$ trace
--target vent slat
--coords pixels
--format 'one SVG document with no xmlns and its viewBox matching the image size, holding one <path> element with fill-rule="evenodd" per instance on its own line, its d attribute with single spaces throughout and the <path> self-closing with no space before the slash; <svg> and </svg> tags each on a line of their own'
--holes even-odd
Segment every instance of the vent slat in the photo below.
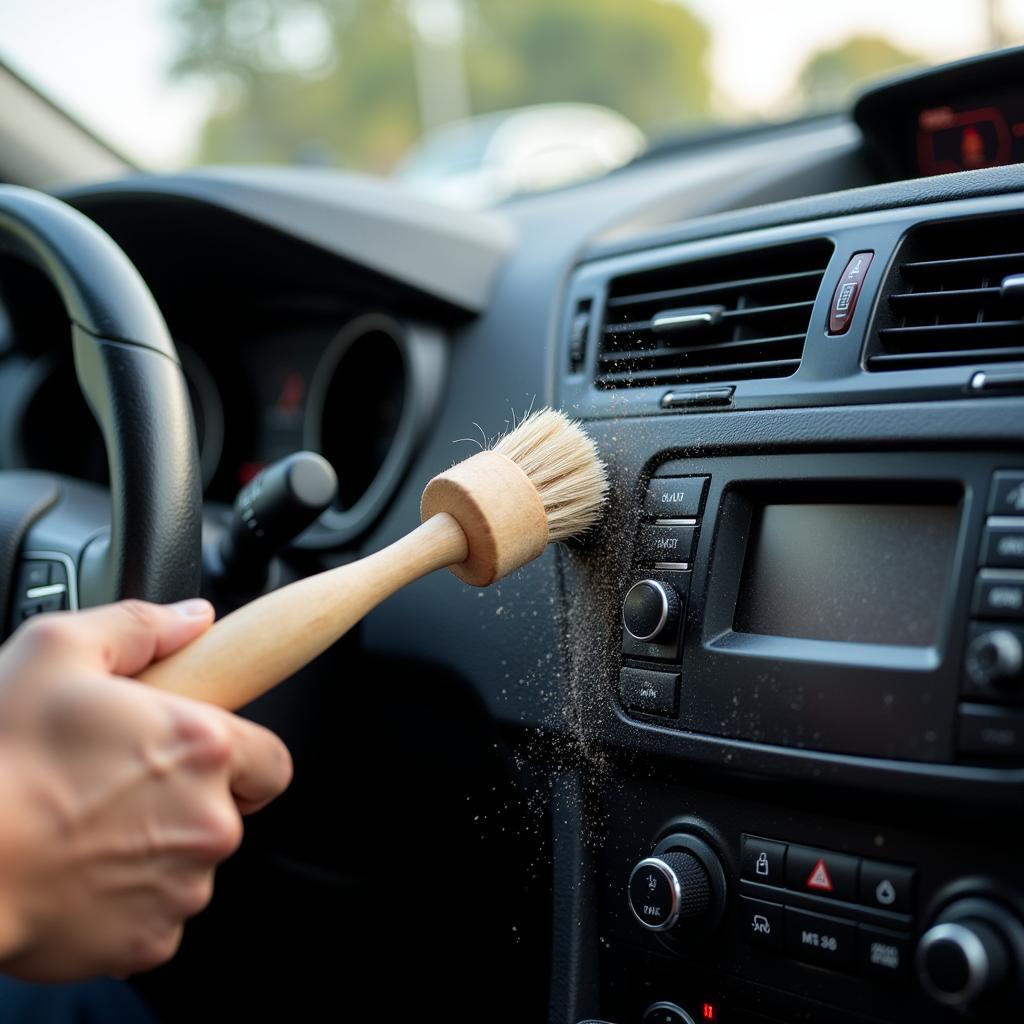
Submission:
<svg viewBox="0 0 1024 1024">
<path fill-rule="evenodd" d="M 780 346 L 786 343 L 803 343 L 804 334 L 790 334 L 769 337 L 694 346 L 668 348 L 653 350 L 649 348 L 601 353 L 599 360 L 600 364 L 647 358 L 675 358 L 689 354 L 710 351 L 746 349 L 761 346 Z"/>
<path fill-rule="evenodd" d="M 816 296 L 833 249 L 831 241 L 820 239 L 762 250 L 739 253 L 680 265 L 669 265 L 622 276 L 610 282 L 597 360 L 596 387 L 608 389 L 790 376 L 798 369 Z M 713 307 L 716 315 L 706 323 L 688 324 L 685 330 L 656 330 L 659 316 Z"/>
<path fill-rule="evenodd" d="M 918 227 L 905 239 L 899 256 L 903 257 L 890 274 L 865 353 L 865 366 L 870 370 L 883 371 L 958 366 L 981 368 L 985 362 L 1010 362 L 1024 359 L 1024 310 L 1012 295 L 1002 293 L 1001 282 L 1010 275 L 1024 273 L 1024 249 L 1019 245 L 1024 223 L 1019 213 L 1005 216 L 945 221 Z"/>
<path fill-rule="evenodd" d="M 889 301 L 893 304 L 923 304 L 948 302 L 952 300 L 960 301 L 976 299 L 983 301 L 1000 297 L 1000 287 L 984 287 L 982 288 L 968 288 L 937 291 L 904 292 L 891 295 Z"/>
<path fill-rule="evenodd" d="M 643 293 L 631 294 L 609 298 L 607 308 L 685 298 L 695 295 L 712 295 L 719 291 L 742 290 L 782 282 L 795 282 L 803 280 L 813 283 L 820 281 L 825 269 L 824 264 L 821 268 L 793 274 L 773 274 L 721 282 L 716 284 L 694 286 Z"/>
<path fill-rule="evenodd" d="M 972 364 L 980 361 L 1007 362 L 1024 359 L 1024 345 L 1015 347 L 980 349 L 960 349 L 943 352 L 881 354 L 870 356 L 868 360 L 869 368 L 897 369 L 941 365 L 957 365 Z"/>
<path fill-rule="evenodd" d="M 814 305 L 812 301 L 764 306 L 759 306 L 726 311 L 719 316 L 722 321 L 737 320 L 747 320 L 761 316 L 772 316 L 805 311 L 809 314 Z M 635 333 L 651 330 L 653 326 L 653 318 L 649 320 L 605 325 L 604 335 L 613 335 Z M 695 327 L 690 330 L 695 336 L 710 328 Z"/>
<path fill-rule="evenodd" d="M 688 367 L 686 373 L 686 381 L 700 382 L 755 377 L 769 377 L 786 376 L 795 371 L 799 365 L 799 358 L 794 359 Z M 677 383 L 679 374 L 658 370 L 643 371 L 602 374 L 596 380 L 597 386 L 602 388 Z"/>
<path fill-rule="evenodd" d="M 1024 252 L 1006 252 L 994 254 L 931 260 L 922 260 L 904 263 L 902 267 L 903 271 L 911 273 L 923 271 L 929 272 L 933 271 L 956 270 L 973 265 L 977 265 L 990 267 L 1004 261 L 1009 261 L 1024 265 Z"/>
<path fill-rule="evenodd" d="M 892 327 L 880 329 L 879 334 L 886 338 L 897 338 L 930 337 L 936 335 L 951 334 L 964 335 L 968 334 L 977 336 L 1013 332 L 1019 337 L 1024 337 L 1024 320 L 1001 320 L 995 321 Z"/>
</svg>

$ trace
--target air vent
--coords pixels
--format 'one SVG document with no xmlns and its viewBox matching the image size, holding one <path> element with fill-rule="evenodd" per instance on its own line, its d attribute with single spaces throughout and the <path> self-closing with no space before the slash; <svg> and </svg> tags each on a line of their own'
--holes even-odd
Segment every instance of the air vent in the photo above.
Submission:
<svg viewBox="0 0 1024 1024">
<path fill-rule="evenodd" d="M 940 223 L 917 229 L 905 241 L 887 285 L 866 356 L 867 369 L 881 371 L 965 365 L 971 366 L 1024 360 L 1024 217 L 1016 216 Z"/>
<path fill-rule="evenodd" d="M 609 287 L 595 384 L 600 388 L 609 389 L 791 376 L 798 368 L 816 295 L 833 248 L 826 239 L 735 254 L 726 257 L 656 269 L 613 279 Z"/>
</svg>

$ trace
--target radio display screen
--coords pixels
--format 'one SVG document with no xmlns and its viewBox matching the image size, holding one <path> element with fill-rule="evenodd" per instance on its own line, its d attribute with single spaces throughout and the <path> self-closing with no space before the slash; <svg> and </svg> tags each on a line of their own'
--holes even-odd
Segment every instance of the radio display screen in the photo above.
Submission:
<svg viewBox="0 0 1024 1024">
<path fill-rule="evenodd" d="M 959 505 L 866 504 L 766 504 L 755 511 L 734 622 L 735 632 L 761 635 L 845 642 L 928 647 L 937 642 L 941 617 L 950 586 L 960 515 Z"/>
</svg>

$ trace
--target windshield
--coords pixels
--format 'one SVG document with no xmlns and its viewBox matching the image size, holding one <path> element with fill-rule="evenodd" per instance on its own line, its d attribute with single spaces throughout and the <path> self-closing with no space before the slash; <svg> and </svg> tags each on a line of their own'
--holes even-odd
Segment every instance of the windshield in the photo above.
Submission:
<svg viewBox="0 0 1024 1024">
<path fill-rule="evenodd" d="M 0 59 L 101 137 L 144 168 L 166 170 L 206 163 L 263 163 L 329 166 L 396 177 L 413 187 L 474 206 L 599 175 L 636 157 L 653 142 L 712 126 L 790 119 L 808 113 L 841 109 L 864 82 L 905 69 L 1024 40 L 1024 4 L 1010 0 L 865 0 L 853 5 L 809 0 L 251 0 L 5 0 L 0 6 Z"/>
</svg>

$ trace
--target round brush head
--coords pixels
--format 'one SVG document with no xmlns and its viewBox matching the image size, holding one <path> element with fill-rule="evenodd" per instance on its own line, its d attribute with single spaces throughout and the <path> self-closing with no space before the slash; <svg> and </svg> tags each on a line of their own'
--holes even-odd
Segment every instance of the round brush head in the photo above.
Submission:
<svg viewBox="0 0 1024 1024">
<path fill-rule="evenodd" d="M 557 410 L 545 409 L 531 413 L 513 430 L 499 438 L 494 445 L 434 478 L 425 489 L 421 503 L 421 520 L 446 512 L 455 518 L 466 536 L 469 552 L 467 560 L 450 568 L 460 579 L 477 586 L 486 586 L 538 556 L 550 541 L 564 540 L 582 534 L 599 520 L 607 492 L 607 475 L 592 440 L 579 426 Z"/>
</svg>

